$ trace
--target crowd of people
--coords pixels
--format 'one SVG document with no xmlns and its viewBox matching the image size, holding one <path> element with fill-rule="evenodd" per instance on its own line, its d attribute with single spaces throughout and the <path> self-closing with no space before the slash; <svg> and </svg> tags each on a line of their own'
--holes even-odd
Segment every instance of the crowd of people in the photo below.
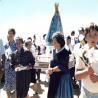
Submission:
<svg viewBox="0 0 98 98">
<path fill-rule="evenodd" d="M 57 32 L 53 34 L 52 40 L 53 46 L 52 56 L 53 56 L 49 63 L 49 65 L 47 69 L 47 73 L 49 77 L 49 83 L 48 92 L 46 97 L 49 98 L 73 98 L 73 86 L 77 84 L 78 82 L 80 93 L 79 98 L 98 98 L 98 47 L 98 26 L 92 23 L 89 27 L 85 28 L 81 27 L 79 31 L 79 36 L 75 38 L 75 31 L 72 31 L 70 36 L 64 37 L 61 32 Z M 0 42 L 0 51 L 2 51 L 0 54 L 0 73 L 5 73 L 1 75 L 3 76 L 1 78 L 0 76 L 1 81 L 4 80 L 4 85 L 3 89 L 6 91 L 7 97 L 7 98 L 11 98 L 11 93 L 16 92 L 16 97 L 14 98 L 29 98 L 28 94 L 30 83 L 32 83 L 36 84 L 36 83 L 41 81 L 40 78 L 41 69 L 36 69 L 34 68 L 36 61 L 36 59 L 37 55 L 46 54 L 47 46 L 43 45 L 42 44 L 43 48 L 35 43 L 36 41 L 36 36 L 34 35 L 32 40 L 32 37 L 28 37 L 26 41 L 25 41 L 20 37 L 18 37 L 14 38 L 16 33 L 14 29 L 10 29 L 8 32 L 7 38 L 8 42 L 7 44 L 3 46 L 1 39 Z M 47 34 L 43 35 L 43 39 L 45 42 L 45 37 L 46 35 Z"/>
</svg>

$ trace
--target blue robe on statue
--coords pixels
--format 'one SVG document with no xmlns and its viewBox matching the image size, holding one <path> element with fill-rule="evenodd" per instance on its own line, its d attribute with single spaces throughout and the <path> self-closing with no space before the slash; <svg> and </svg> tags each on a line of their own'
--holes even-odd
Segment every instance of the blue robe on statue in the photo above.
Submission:
<svg viewBox="0 0 98 98">
<path fill-rule="evenodd" d="M 46 38 L 47 45 L 51 45 L 52 43 L 52 37 L 55 32 L 61 32 L 63 35 L 63 29 L 61 20 L 60 15 L 59 13 L 55 13 L 51 21 L 51 22 L 50 26 L 49 31 Z"/>
</svg>

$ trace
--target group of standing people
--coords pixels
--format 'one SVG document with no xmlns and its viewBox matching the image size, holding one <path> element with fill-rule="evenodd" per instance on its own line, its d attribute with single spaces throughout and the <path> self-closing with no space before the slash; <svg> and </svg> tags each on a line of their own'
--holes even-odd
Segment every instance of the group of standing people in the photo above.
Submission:
<svg viewBox="0 0 98 98">
<path fill-rule="evenodd" d="M 11 98 L 11 93 L 16 92 L 16 94 L 15 98 L 29 98 L 28 95 L 29 86 L 31 82 L 34 83 L 36 83 L 36 78 L 35 74 L 37 73 L 38 80 L 40 80 L 40 72 L 36 72 L 35 68 L 34 70 L 35 60 L 35 56 L 34 51 L 36 51 L 36 47 L 34 42 L 33 45 L 35 48 L 33 52 L 32 45 L 32 39 L 29 37 L 24 43 L 24 40 L 20 37 L 16 37 L 15 39 L 15 33 L 16 35 L 15 29 L 10 29 L 8 32 L 7 38 L 8 42 L 4 47 L 4 51 L 6 52 L 1 54 L 3 55 L 4 53 L 4 57 L 0 59 L 0 61 L 4 60 L 4 67 L 3 65 L 4 73 L 4 86 L 3 88 L 6 92 L 7 98 Z M 40 53 L 40 51 L 38 48 L 38 53 Z"/>
<path fill-rule="evenodd" d="M 24 42 L 22 38 L 18 37 L 14 40 L 15 34 L 16 33 L 14 29 L 10 29 L 8 32 L 7 38 L 8 42 L 4 47 L 5 47 L 5 62 L 4 66 L 5 74 L 5 81 L 3 89 L 5 90 L 8 98 L 10 98 L 11 93 L 15 91 L 16 91 L 16 98 L 28 98 L 28 95 L 29 85 L 31 81 L 31 71 L 29 70 L 33 69 L 33 67 L 35 63 L 35 59 L 33 55 L 29 50 L 24 48 L 23 45 Z"/>
<path fill-rule="evenodd" d="M 98 41 L 98 26 L 96 25 L 92 25 L 87 28 L 81 30 L 84 31 L 80 34 L 84 37 L 83 38 L 78 44 L 70 46 L 71 41 L 71 37 L 68 36 L 66 42 L 64 37 L 65 36 L 60 33 L 59 32 L 54 34 L 52 38 L 53 42 L 53 47 L 54 45 L 53 52 L 53 56 L 49 64 L 49 66 L 47 72 L 48 76 L 50 77 L 49 82 L 49 86 L 47 96 L 47 98 L 73 98 L 73 89 L 71 72 L 69 64 L 70 59 L 70 55 L 74 56 L 76 62 L 74 66 L 74 71 L 75 71 L 73 75 L 77 81 L 79 81 L 80 85 L 79 83 L 81 93 L 79 98 L 98 98 L 98 51 L 98 45 L 97 47 Z M 20 37 L 16 37 L 16 39 L 14 39 L 16 33 L 14 29 L 10 29 L 8 32 L 8 37 L 7 35 L 8 43 L 4 46 L 5 50 L 5 62 L 4 66 L 5 72 L 5 81 L 4 88 L 3 88 L 6 92 L 7 93 L 7 97 L 10 98 L 10 94 L 14 91 L 16 91 L 16 97 L 14 98 L 29 98 L 28 94 L 29 86 L 31 82 L 36 83 L 35 72 L 34 66 L 36 61 L 35 60 L 35 56 L 32 49 L 32 39 L 30 38 L 29 37 L 25 43 L 25 47 L 24 44 L 24 42 L 22 38 Z M 37 49 L 39 50 L 38 52 L 40 55 L 40 48 Z M 73 32 L 72 32 L 73 34 L 75 33 Z"/>
<path fill-rule="evenodd" d="M 94 24 L 84 29 L 83 28 L 81 33 L 80 31 L 80 36 L 81 34 L 82 38 L 80 38 L 80 42 L 77 44 L 73 46 L 75 47 L 71 46 L 74 48 L 72 53 L 74 56 L 76 60 L 75 67 L 75 72 L 74 74 L 76 81 L 79 81 L 80 93 L 80 94 L 79 98 L 98 98 L 98 26 Z M 70 52 L 71 48 L 67 44 L 67 49 L 65 46 L 64 40 L 64 36 L 61 35 L 56 33 L 53 37 L 53 45 L 55 49 L 54 48 L 53 55 L 53 60 L 51 60 L 50 65 L 48 71 L 48 73 L 50 77 L 49 87 L 48 94 L 48 98 L 73 98 L 73 88 L 71 79 L 71 75 L 69 65 L 69 60 Z M 67 37 L 67 39 L 71 39 L 69 38 Z"/>
</svg>

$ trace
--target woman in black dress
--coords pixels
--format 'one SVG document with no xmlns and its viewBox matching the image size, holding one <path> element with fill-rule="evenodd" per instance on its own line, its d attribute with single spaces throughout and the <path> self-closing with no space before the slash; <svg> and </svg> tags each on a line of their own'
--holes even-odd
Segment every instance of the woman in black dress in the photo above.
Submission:
<svg viewBox="0 0 98 98">
<path fill-rule="evenodd" d="M 26 51 L 23 47 L 23 42 L 22 38 L 18 37 L 16 39 L 16 46 L 17 50 L 12 56 L 12 60 L 11 64 L 12 62 L 12 67 L 15 69 L 16 73 L 16 94 L 17 98 L 29 98 L 28 95 L 29 85 L 31 81 L 31 73 L 30 69 L 31 69 L 33 65 L 34 67 L 35 61 L 35 60 L 31 52 L 27 50 Z"/>
<path fill-rule="evenodd" d="M 55 49 L 53 51 L 53 60 L 51 60 L 50 65 L 48 71 L 49 77 L 50 75 L 50 80 L 49 85 L 48 94 L 47 98 L 73 98 L 72 87 L 70 75 L 70 72 L 68 68 L 69 57 L 69 53 L 71 53 L 65 49 L 65 45 L 64 36 L 60 33 L 56 33 L 55 35 L 54 33 L 53 40 L 53 45 Z"/>
</svg>

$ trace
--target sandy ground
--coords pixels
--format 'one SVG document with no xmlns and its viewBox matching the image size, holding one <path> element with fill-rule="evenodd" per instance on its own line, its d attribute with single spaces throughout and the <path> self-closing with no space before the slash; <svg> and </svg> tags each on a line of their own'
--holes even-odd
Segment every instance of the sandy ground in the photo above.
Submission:
<svg viewBox="0 0 98 98">
<path fill-rule="evenodd" d="M 29 94 L 30 98 L 47 98 L 48 84 L 49 83 L 45 82 L 46 78 L 46 75 L 42 73 L 41 76 L 41 81 L 43 81 L 39 84 L 41 84 L 41 91 L 38 93 L 40 94 L 34 95 L 34 91 L 32 89 L 32 83 L 30 86 L 28 94 Z M 0 98 L 7 98 L 6 95 L 5 91 L 2 89 L 0 89 Z M 12 93 L 11 96 L 11 98 L 16 98 L 15 95 L 15 93 Z M 74 98 L 79 98 L 76 96 L 78 95 L 74 95 Z M 75 94 L 78 92 L 76 91 L 75 91 Z"/>
</svg>

